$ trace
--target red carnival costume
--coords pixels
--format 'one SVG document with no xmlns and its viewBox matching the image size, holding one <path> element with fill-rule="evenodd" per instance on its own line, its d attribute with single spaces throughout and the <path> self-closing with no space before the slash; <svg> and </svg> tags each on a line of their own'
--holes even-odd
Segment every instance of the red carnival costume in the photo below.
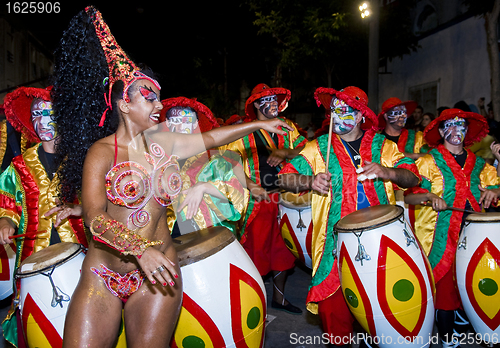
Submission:
<svg viewBox="0 0 500 348">
<path fill-rule="evenodd" d="M 45 213 L 56 206 L 58 178 L 47 171 L 42 161 L 47 154 L 43 150 L 41 143 L 28 149 L 21 155 L 14 158 L 11 164 L 0 176 L 0 218 L 9 218 L 17 227 L 17 234 L 32 233 L 23 238 L 19 238 L 16 242 L 16 268 L 29 256 L 51 244 L 51 234 L 57 231 L 59 241 L 78 243 L 88 246 L 81 218 L 70 217 L 64 220 L 59 226 L 54 227 L 56 214 L 45 218 Z M 5 110 L 8 121 L 20 132 L 32 142 L 40 142 L 31 120 L 31 103 L 36 98 L 40 98 L 46 101 L 50 101 L 50 90 L 30 87 L 21 87 L 10 93 L 5 98 Z M 4 330 L 4 337 L 10 342 L 17 345 L 17 326 L 15 320 L 11 320 L 16 308 L 14 305 L 2 325 Z"/>
<path fill-rule="evenodd" d="M 281 236 L 277 219 L 278 213 L 278 193 L 270 194 L 271 202 L 262 201 L 258 203 L 252 195 L 249 201 L 246 215 L 238 237 L 243 246 L 258 269 L 261 275 L 265 275 L 271 271 L 284 271 L 290 269 L 294 266 L 295 258 L 287 248 Z M 301 136 L 292 121 L 279 117 L 277 117 L 292 126 L 296 130 L 283 135 L 277 135 L 271 136 L 268 132 L 261 130 L 253 133 L 228 145 L 227 148 L 240 154 L 242 158 L 244 171 L 248 178 L 260 186 L 263 180 L 261 165 L 267 165 L 260 160 L 261 155 L 258 150 L 258 143 L 264 143 L 264 145 L 274 149 L 292 149 L 303 146 L 308 140 Z M 259 84 L 253 90 L 245 105 L 246 114 L 251 122 L 256 119 L 253 103 L 263 97 L 277 95 L 278 111 L 282 112 L 286 107 L 291 95 L 290 91 L 284 88 L 271 88 L 264 84 Z"/>
<path fill-rule="evenodd" d="M 400 152 L 405 153 L 420 153 L 420 149 L 425 143 L 422 132 L 411 129 L 410 130 L 403 128 L 398 138 L 397 144 Z M 386 127 L 386 121 L 384 117 L 384 114 L 391 109 L 397 106 L 405 106 L 407 114 L 411 115 L 417 106 L 417 103 L 413 101 L 408 101 L 402 102 L 399 98 L 393 97 L 386 100 L 382 105 L 381 111 L 378 115 L 379 129 L 383 134 Z"/>
<path fill-rule="evenodd" d="M 330 117 L 331 100 L 335 97 L 363 114 L 364 122 L 360 128 L 364 131 L 359 146 L 359 151 L 353 153 L 353 148 L 337 134 L 332 134 L 329 168 L 326 168 L 328 145 L 328 134 L 324 134 L 306 144 L 305 148 L 281 170 L 280 174 L 293 173 L 312 176 L 322 173 L 331 173 L 331 195 L 321 195 L 313 191 L 311 206 L 313 227 L 312 244 L 313 276 L 307 299 L 307 309 L 313 313 L 320 315 L 324 332 L 329 334 L 329 337 L 338 337 L 333 341 L 349 343 L 348 338 L 352 335 L 354 319 L 345 302 L 340 286 L 337 261 L 333 254 L 337 241 L 337 236 L 333 231 L 334 225 L 343 217 L 363 207 L 384 204 L 395 204 L 395 197 L 392 182 L 376 179 L 359 182 L 355 160 L 357 156 L 361 167 L 368 161 L 392 168 L 405 168 L 419 176 L 413 160 L 404 156 L 393 142 L 376 132 L 377 122 L 376 115 L 367 107 L 368 99 L 365 93 L 357 87 L 348 87 L 339 91 L 329 88 L 318 88 L 314 94 L 318 106 L 323 105 L 327 111 L 326 116 Z"/>
<path fill-rule="evenodd" d="M 467 203 L 469 208 L 475 211 L 481 211 L 481 207 L 478 203 L 481 193 L 477 185 L 490 189 L 499 188 L 500 180 L 494 167 L 486 163 L 483 158 L 475 155 L 469 149 L 465 149 L 467 155 L 463 169 L 457 162 L 454 157 L 441 142 L 442 138 L 438 131 L 439 125 L 444 121 L 457 117 L 467 119 L 468 127 L 463 146 L 468 147 L 483 138 L 488 133 L 488 127 L 485 119 L 481 115 L 456 109 L 447 109 L 426 128 L 424 135 L 427 143 L 433 148 L 428 154 L 416 161 L 422 180 L 420 187 L 411 188 L 405 194 L 431 192 L 444 199 L 449 207 L 465 209 Z M 459 235 L 462 223 L 463 212 L 454 210 L 434 211 L 432 207 L 422 206 L 415 223 L 415 232 L 427 255 L 433 271 L 437 287 L 439 288 L 440 282 L 447 274 L 451 274 Z M 441 310 L 440 306 L 449 307 L 446 303 L 452 298 L 456 299 L 451 307 L 441 309 L 456 309 L 459 305 L 458 293 L 455 298 L 448 292 L 441 295 L 437 294 L 436 308 Z M 449 276 L 447 280 L 453 282 L 453 277 Z M 453 283 L 450 289 L 454 289 Z M 443 304 L 440 300 L 445 300 Z"/>
</svg>

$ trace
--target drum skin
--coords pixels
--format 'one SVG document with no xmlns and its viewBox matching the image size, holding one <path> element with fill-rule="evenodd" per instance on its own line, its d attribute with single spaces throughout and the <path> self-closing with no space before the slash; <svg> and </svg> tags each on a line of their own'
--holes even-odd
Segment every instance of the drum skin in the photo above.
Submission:
<svg viewBox="0 0 500 348">
<path fill-rule="evenodd" d="M 466 218 L 466 222 L 460 236 L 456 253 L 456 278 L 457 284 L 464 309 L 476 333 L 481 335 L 482 341 L 498 343 L 500 332 L 500 293 L 499 289 L 500 283 L 500 213 L 487 213 L 485 214 L 471 214 Z"/>
<path fill-rule="evenodd" d="M 338 262 L 340 282 L 343 293 L 349 308 L 358 321 L 380 347 L 399 346 L 426 347 L 430 345 L 434 321 L 434 288 L 431 267 L 421 247 L 409 226 L 403 219 L 403 208 L 398 206 L 382 205 L 362 209 L 348 215 L 341 219 L 334 227 L 338 235 L 338 243 L 335 251 Z"/>
<path fill-rule="evenodd" d="M 4 300 L 12 294 L 13 294 L 13 281 L 16 255 L 13 244 L 8 244 L 4 245 L 0 245 L 0 261 L 1 259 L 0 268 L 0 300 Z"/>
<path fill-rule="evenodd" d="M 51 348 L 62 347 L 62 342 L 65 320 L 69 301 L 76 287 L 80 277 L 82 264 L 85 256 L 83 245 L 65 242 L 49 246 L 26 258 L 21 264 L 15 276 L 20 279 L 20 310 L 23 329 L 28 347 Z M 51 277 L 57 289 L 59 294 L 64 293 L 69 297 L 52 308 L 53 290 L 49 277 L 43 274 L 50 274 L 52 267 L 53 271 Z M 120 336 L 116 347 L 126 347 L 124 330 L 120 330 Z"/>
<path fill-rule="evenodd" d="M 307 267 L 312 269 L 312 258 L 311 254 L 312 236 L 312 227 L 313 229 L 312 218 L 311 200 L 312 190 L 304 195 L 300 195 L 287 192 L 280 195 L 279 213 L 280 219 L 280 230 L 286 246 L 292 253 L 297 258 Z"/>
<path fill-rule="evenodd" d="M 261 277 L 257 269 L 240 244 L 229 230 L 223 227 L 213 227 L 207 229 L 186 234 L 174 239 L 174 245 L 177 251 L 183 279 L 183 303 L 178 322 L 171 341 L 171 348 L 194 347 L 239 347 L 258 348 L 263 347 L 266 312 L 266 291 Z"/>
</svg>

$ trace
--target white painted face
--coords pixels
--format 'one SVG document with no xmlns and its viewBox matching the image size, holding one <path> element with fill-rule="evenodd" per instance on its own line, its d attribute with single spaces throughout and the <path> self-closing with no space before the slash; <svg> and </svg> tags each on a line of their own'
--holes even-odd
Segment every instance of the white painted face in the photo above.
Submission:
<svg viewBox="0 0 500 348">
<path fill-rule="evenodd" d="M 198 128 L 198 121 L 196 112 L 190 108 L 175 107 L 168 110 L 167 115 L 167 125 L 172 132 L 175 132 L 189 134 L 195 133 Z"/>
<path fill-rule="evenodd" d="M 457 145 L 462 144 L 464 140 L 468 129 L 467 124 L 465 119 L 457 117 L 444 121 L 443 125 L 444 127 L 440 129 L 440 133 L 445 140 L 452 145 Z"/>
<path fill-rule="evenodd" d="M 358 111 L 347 104 L 345 102 L 334 97 L 331 101 L 330 108 L 331 106 L 331 113 L 333 117 L 333 132 L 340 135 L 346 134 L 350 132 L 355 128 L 356 124 L 356 116 Z"/>
<path fill-rule="evenodd" d="M 34 129 L 41 141 L 50 141 L 57 137 L 57 128 L 55 123 L 52 119 L 53 111 L 51 102 L 40 99 L 35 99 L 32 104 L 31 109 L 31 120 L 33 124 Z"/>
</svg>

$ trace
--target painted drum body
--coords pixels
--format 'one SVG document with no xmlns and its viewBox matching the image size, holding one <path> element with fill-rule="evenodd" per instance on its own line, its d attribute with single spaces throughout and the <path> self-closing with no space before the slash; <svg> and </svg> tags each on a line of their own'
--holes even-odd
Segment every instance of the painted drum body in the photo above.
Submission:
<svg viewBox="0 0 500 348">
<path fill-rule="evenodd" d="M 311 245 L 313 224 L 311 214 L 312 214 L 311 203 L 312 191 L 309 191 L 307 194 L 301 195 L 289 192 L 281 193 L 279 207 L 280 226 L 281 234 L 287 247 L 292 253 L 297 258 L 308 268 L 312 269 Z"/>
<path fill-rule="evenodd" d="M 398 189 L 398 190 L 393 191 L 395 192 L 396 204 L 404 208 L 404 217 L 411 227 L 414 232 L 415 230 L 415 222 L 416 218 L 420 212 L 421 207 L 420 205 L 414 206 L 416 205 L 410 205 L 404 202 L 404 196 L 403 191 L 402 191 Z"/>
<path fill-rule="evenodd" d="M 266 291 L 261 277 L 257 269 L 240 244 L 229 230 L 223 227 L 213 227 L 183 235 L 174 239 L 174 245 L 177 251 L 183 279 L 183 304 L 170 346 L 174 348 L 191 347 L 239 347 L 258 348 L 263 347 L 266 312 Z"/>
<path fill-rule="evenodd" d="M 14 244 L 7 244 L 5 245 L 0 245 L 0 300 L 6 299 L 8 297 L 13 293 L 13 282 L 15 265 L 16 255 L 14 248 Z"/>
<path fill-rule="evenodd" d="M 361 209 L 342 218 L 334 227 L 338 235 L 338 243 L 335 251 L 338 263 L 342 292 L 349 308 L 358 321 L 380 347 L 399 346 L 426 347 L 430 345 L 434 321 L 434 288 L 431 267 L 418 241 L 403 217 L 403 208 L 399 206 L 381 205 Z"/>
<path fill-rule="evenodd" d="M 16 273 L 16 278 L 20 278 L 20 309 L 23 329 L 28 347 L 61 347 L 66 314 L 70 299 L 80 278 L 81 266 L 85 255 L 83 246 L 75 243 L 61 243 L 52 245 L 33 254 L 25 259 L 21 264 Z"/>
<path fill-rule="evenodd" d="M 15 275 L 16 279 L 20 279 L 20 308 L 23 330 L 28 347 L 33 348 L 58 348 L 62 347 L 62 342 L 66 315 L 69 303 L 80 278 L 82 265 L 85 255 L 85 247 L 80 244 L 65 242 L 52 245 L 29 256 L 22 262 Z M 115 347 L 126 347 L 125 333 L 122 325 L 119 338 Z"/>
<path fill-rule="evenodd" d="M 471 214 L 466 217 L 466 221 L 460 236 L 456 253 L 456 280 L 463 306 L 468 317 L 475 330 L 485 342 L 497 343 L 500 335 L 500 293 L 499 289 L 500 283 L 500 213 L 487 213 L 485 214 Z"/>
</svg>

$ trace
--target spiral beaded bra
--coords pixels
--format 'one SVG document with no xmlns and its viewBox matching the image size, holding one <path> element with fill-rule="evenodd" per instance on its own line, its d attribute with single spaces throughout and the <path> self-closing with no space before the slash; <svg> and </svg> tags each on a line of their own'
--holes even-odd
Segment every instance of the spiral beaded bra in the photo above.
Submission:
<svg viewBox="0 0 500 348">
<path fill-rule="evenodd" d="M 182 187 L 182 181 L 179 171 L 178 157 L 174 155 L 170 156 L 166 155 L 164 149 L 156 143 L 151 143 L 149 147 L 149 152 L 144 152 L 145 159 L 149 164 L 151 169 L 149 170 L 139 163 L 132 161 L 127 161 L 116 164 L 118 147 L 115 133 L 115 155 L 114 166 L 110 169 L 106 175 L 106 192 L 108 200 L 116 205 L 124 206 L 134 210 L 128 217 L 128 222 L 133 224 L 139 228 L 146 226 L 150 219 L 150 215 L 144 208 L 152 197 L 162 206 L 167 206 L 171 204 L 174 197 L 178 195 Z"/>
</svg>

